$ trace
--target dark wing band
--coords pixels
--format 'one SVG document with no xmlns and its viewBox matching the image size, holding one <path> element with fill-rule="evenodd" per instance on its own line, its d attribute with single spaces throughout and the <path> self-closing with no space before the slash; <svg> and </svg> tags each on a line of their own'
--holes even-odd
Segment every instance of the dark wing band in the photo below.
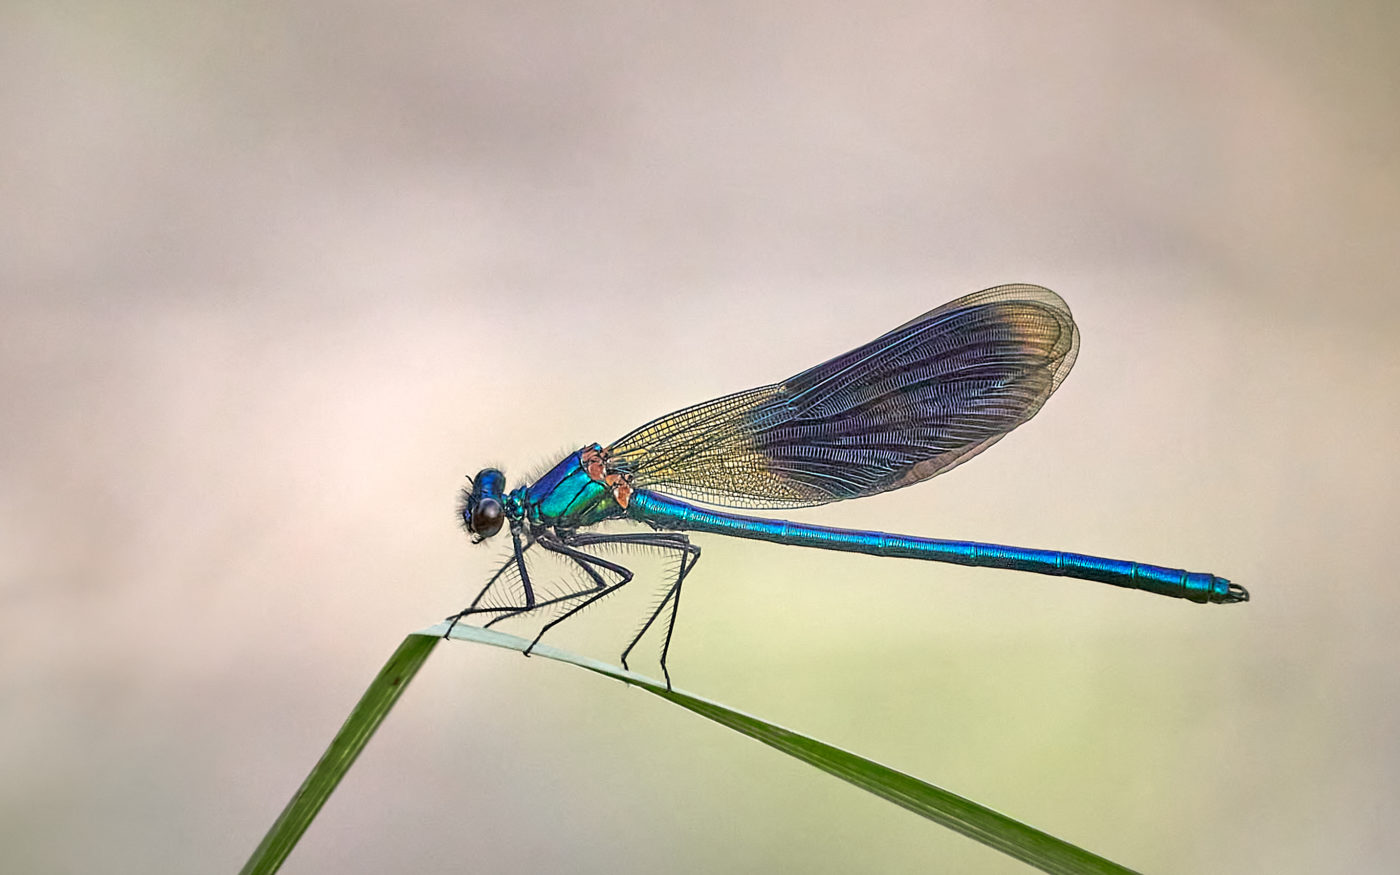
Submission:
<svg viewBox="0 0 1400 875">
<path fill-rule="evenodd" d="M 609 466 L 628 474 L 633 487 L 681 495 L 716 504 L 751 508 L 808 506 L 887 491 L 932 477 L 974 456 L 1034 415 L 1069 373 L 1078 351 L 1078 333 L 1067 305 L 1054 293 L 1040 286 L 1016 284 L 976 292 L 935 309 L 862 346 L 783 381 L 686 408 L 640 427 L 608 447 Z"/>
</svg>

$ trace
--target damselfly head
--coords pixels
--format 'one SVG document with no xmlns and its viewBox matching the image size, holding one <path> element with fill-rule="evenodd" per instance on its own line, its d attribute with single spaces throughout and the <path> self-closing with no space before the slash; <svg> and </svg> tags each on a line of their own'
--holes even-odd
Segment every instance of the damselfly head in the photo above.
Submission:
<svg viewBox="0 0 1400 875">
<path fill-rule="evenodd" d="M 471 533 L 474 544 L 494 535 L 501 529 L 505 518 L 504 507 L 502 501 L 505 479 L 501 471 L 489 468 L 481 470 L 472 481 L 471 487 L 463 491 L 461 510 L 463 525 Z"/>
</svg>

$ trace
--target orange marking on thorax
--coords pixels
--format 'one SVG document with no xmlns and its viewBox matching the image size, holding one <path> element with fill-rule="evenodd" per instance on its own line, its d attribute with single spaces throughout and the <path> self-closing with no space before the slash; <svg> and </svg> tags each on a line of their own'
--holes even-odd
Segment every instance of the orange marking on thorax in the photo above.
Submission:
<svg viewBox="0 0 1400 875">
<path fill-rule="evenodd" d="M 621 508 L 626 509 L 630 501 L 632 489 L 624 475 L 607 469 L 605 451 L 596 445 L 580 450 L 580 465 L 591 479 L 608 487 L 611 491 L 614 499 Z"/>
</svg>

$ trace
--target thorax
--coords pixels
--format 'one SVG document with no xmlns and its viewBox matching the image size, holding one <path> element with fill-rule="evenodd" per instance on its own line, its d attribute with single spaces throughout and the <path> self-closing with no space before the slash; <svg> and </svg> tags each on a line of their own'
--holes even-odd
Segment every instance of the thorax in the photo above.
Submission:
<svg viewBox="0 0 1400 875">
<path fill-rule="evenodd" d="M 522 518 L 533 525 L 575 527 L 586 526 L 625 515 L 624 509 L 616 500 L 617 486 L 601 479 L 596 465 L 588 466 L 587 462 L 596 456 L 598 449 L 596 444 L 571 454 L 530 485 L 513 490 L 506 498 L 506 511 L 515 518 Z"/>
</svg>

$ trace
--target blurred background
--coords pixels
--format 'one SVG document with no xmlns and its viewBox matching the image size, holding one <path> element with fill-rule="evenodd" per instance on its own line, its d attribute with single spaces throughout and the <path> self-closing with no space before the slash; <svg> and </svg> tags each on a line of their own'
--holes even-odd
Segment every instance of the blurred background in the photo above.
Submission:
<svg viewBox="0 0 1400 875">
<path fill-rule="evenodd" d="M 690 4 L 6 3 L 0 13 L 0 400 L 0 869 L 15 872 L 231 872 L 241 866 L 402 636 L 464 606 L 504 556 L 502 543 L 472 547 L 453 516 L 464 475 L 498 464 L 515 480 L 677 407 L 788 376 L 964 293 L 1012 280 L 1054 287 L 1072 305 L 1084 339 L 1075 372 L 1035 420 L 970 464 L 915 489 L 792 514 L 805 521 L 1086 552 L 1219 573 L 1251 588 L 1248 606 L 1201 606 L 1058 578 L 806 551 L 706 537 L 669 662 L 677 684 L 899 767 L 1132 867 L 1154 872 L 1382 871 L 1400 855 L 1400 684 L 1395 544 L 1400 218 L 1399 28 L 1394 4 L 1090 2 L 1058 3 Z M 564 665 L 454 644 L 439 649 L 288 862 L 285 872 L 1024 871 L 1019 864 L 649 696 Z M 663 563 L 639 558 L 642 583 L 548 640 L 613 660 L 657 590 Z M 654 645 L 633 667 L 655 673 Z"/>
</svg>

